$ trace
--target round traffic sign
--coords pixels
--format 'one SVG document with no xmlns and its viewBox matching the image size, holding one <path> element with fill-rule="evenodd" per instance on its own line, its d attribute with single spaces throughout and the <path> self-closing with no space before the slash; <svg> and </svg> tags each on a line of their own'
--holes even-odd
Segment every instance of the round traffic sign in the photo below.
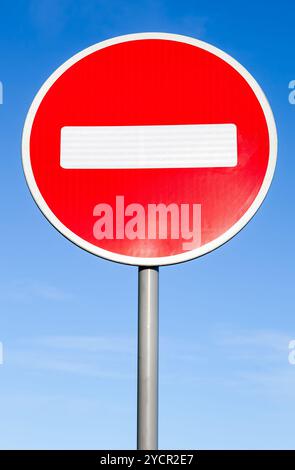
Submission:
<svg viewBox="0 0 295 470">
<path fill-rule="evenodd" d="M 23 133 L 23 164 L 26 178 L 33 197 L 44 215 L 60 232 L 77 245 L 94 254 L 111 260 L 134 265 L 163 265 L 181 262 L 206 254 L 226 242 L 245 226 L 260 206 L 269 188 L 275 168 L 277 145 L 275 122 L 269 105 L 260 87 L 246 69 L 224 52 L 199 40 L 167 33 L 144 33 L 123 36 L 101 42 L 75 55 L 55 71 L 40 89 L 29 110 Z"/>
</svg>

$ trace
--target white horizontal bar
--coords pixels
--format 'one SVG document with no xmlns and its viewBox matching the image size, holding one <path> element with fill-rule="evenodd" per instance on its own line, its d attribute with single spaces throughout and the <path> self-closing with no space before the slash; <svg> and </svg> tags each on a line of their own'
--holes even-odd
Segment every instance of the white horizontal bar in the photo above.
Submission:
<svg viewBox="0 0 295 470">
<path fill-rule="evenodd" d="M 168 168 L 211 167 L 232 167 L 237 165 L 237 133 L 235 124 L 203 124 L 201 125 L 163 125 L 141 126 L 69 126 L 61 128 L 61 150 L 60 161 L 61 167 L 68 169 L 113 169 L 136 168 Z"/>
</svg>

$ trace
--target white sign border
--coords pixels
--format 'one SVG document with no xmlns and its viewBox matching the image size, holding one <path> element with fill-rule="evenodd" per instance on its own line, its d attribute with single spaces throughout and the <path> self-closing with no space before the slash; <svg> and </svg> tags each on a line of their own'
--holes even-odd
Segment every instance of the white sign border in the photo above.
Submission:
<svg viewBox="0 0 295 470">
<path fill-rule="evenodd" d="M 145 32 L 125 35 L 106 40 L 89 47 L 76 54 L 59 67 L 44 83 L 35 97 L 28 112 L 23 130 L 22 143 L 22 158 L 24 171 L 27 183 L 31 193 L 39 208 L 51 224 L 63 235 L 79 247 L 97 256 L 120 263 L 139 266 L 158 266 L 169 265 L 184 262 L 205 255 L 227 242 L 241 230 L 252 218 L 262 203 L 269 189 L 275 169 L 277 154 L 277 135 L 275 122 L 271 108 L 261 88 L 249 72 L 238 62 L 226 53 L 216 47 L 199 40 L 178 34 L 153 32 Z M 112 45 L 141 39 L 159 39 L 180 42 L 201 48 L 219 57 L 230 65 L 243 77 L 252 89 L 261 105 L 266 119 L 269 135 L 269 160 L 267 170 L 261 187 L 253 203 L 243 216 L 228 230 L 216 239 L 196 249 L 175 255 L 149 258 L 128 256 L 102 249 L 86 241 L 74 233 L 61 223 L 48 206 L 40 192 L 35 180 L 30 161 L 30 135 L 35 116 L 44 97 L 50 88 L 61 75 L 74 64 L 89 54 Z"/>
</svg>

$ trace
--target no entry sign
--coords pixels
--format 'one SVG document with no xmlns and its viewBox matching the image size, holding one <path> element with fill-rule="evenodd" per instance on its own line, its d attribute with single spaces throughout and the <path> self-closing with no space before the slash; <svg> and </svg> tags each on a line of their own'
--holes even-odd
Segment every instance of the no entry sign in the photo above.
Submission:
<svg viewBox="0 0 295 470">
<path fill-rule="evenodd" d="M 55 71 L 38 92 L 28 113 L 23 136 L 23 164 L 28 185 L 41 211 L 58 230 L 76 244 L 94 254 L 115 261 L 138 265 L 153 266 L 177 263 L 200 256 L 216 248 L 231 238 L 249 221 L 261 204 L 270 186 L 276 162 L 276 129 L 270 106 L 256 81 L 240 64 L 223 52 L 201 41 L 177 35 L 160 33 L 144 33 L 119 37 L 99 43 L 77 54 Z"/>
</svg>

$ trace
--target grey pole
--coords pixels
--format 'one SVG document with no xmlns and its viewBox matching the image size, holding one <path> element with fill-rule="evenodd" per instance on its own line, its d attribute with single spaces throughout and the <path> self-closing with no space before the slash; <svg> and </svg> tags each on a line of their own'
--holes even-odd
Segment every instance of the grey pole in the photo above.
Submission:
<svg viewBox="0 0 295 470">
<path fill-rule="evenodd" d="M 139 267 L 138 276 L 138 381 L 137 416 L 137 450 L 158 450 L 158 315 L 159 293 L 159 267 Z"/>
</svg>

